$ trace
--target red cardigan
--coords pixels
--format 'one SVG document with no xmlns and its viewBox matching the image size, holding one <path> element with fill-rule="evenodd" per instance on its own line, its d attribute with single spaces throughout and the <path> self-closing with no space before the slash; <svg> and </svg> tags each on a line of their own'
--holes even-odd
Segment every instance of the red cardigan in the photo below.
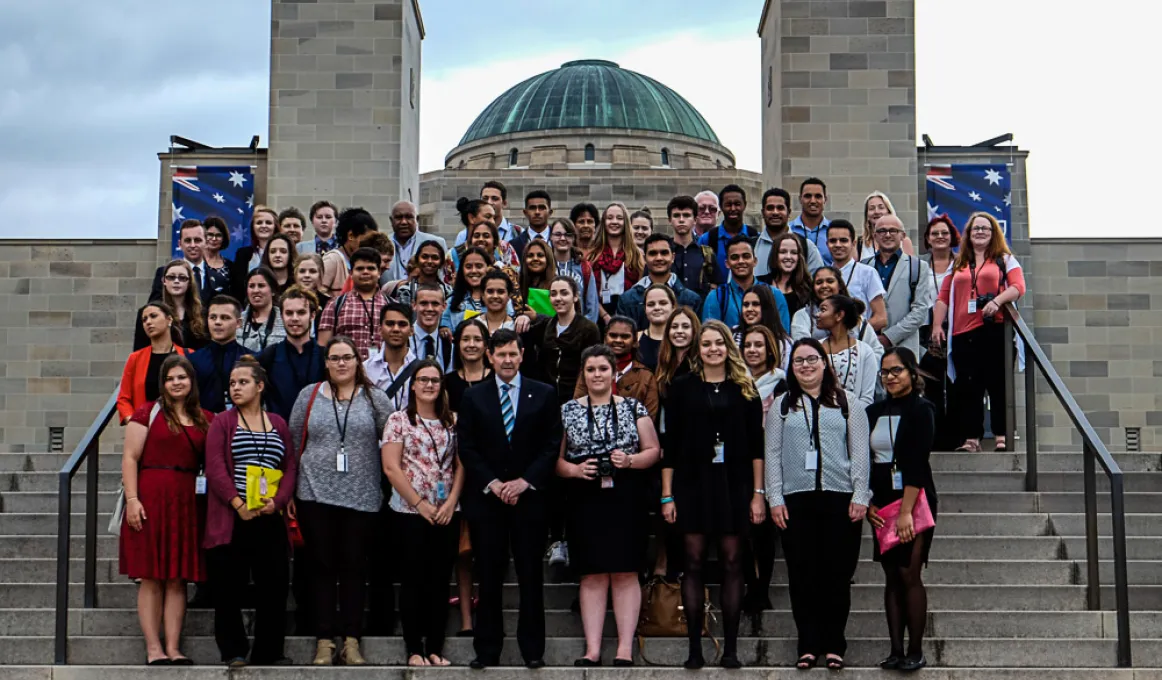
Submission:
<svg viewBox="0 0 1162 680">
<path fill-rule="evenodd" d="M 130 354 L 124 368 L 117 400 L 117 407 L 121 424 L 125 424 L 138 408 L 147 402 L 145 388 L 145 384 L 152 348 L 147 346 Z M 189 351 L 179 346 L 174 345 L 174 351 L 182 355 L 188 355 Z"/>
<path fill-rule="evenodd" d="M 230 543 L 236 514 L 229 502 L 239 494 L 234 483 L 234 460 L 232 454 L 232 442 L 239 420 L 237 409 L 229 409 L 215 417 L 207 434 L 205 472 L 207 479 L 207 512 L 203 547 L 207 549 Z M 274 502 L 279 511 L 283 510 L 291 500 L 295 491 L 299 461 L 298 448 L 292 444 L 289 428 L 281 417 L 268 411 L 267 414 L 283 443 L 285 452 L 279 467 L 283 474 Z"/>
</svg>

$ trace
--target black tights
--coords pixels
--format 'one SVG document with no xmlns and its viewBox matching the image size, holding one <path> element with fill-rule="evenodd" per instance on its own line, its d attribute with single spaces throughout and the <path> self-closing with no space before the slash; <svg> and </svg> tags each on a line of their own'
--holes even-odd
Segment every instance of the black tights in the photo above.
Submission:
<svg viewBox="0 0 1162 680">
<path fill-rule="evenodd" d="M 922 576 L 924 547 L 930 539 L 931 533 L 925 533 L 916 537 L 910 546 L 900 546 L 889 552 L 882 565 L 886 578 L 884 598 L 890 638 L 892 655 L 904 656 L 903 636 L 906 627 L 909 635 L 908 656 L 921 655 L 927 615 L 927 596 Z M 895 556 L 891 552 L 901 552 L 907 555 Z"/>
<path fill-rule="evenodd" d="M 719 538 L 719 556 L 723 570 L 721 594 L 721 605 L 725 637 L 723 649 L 723 657 L 737 657 L 737 644 L 744 584 L 742 565 L 743 540 L 738 535 L 724 535 Z M 701 639 L 704 622 L 705 577 L 704 564 L 707 548 L 705 534 L 685 534 L 685 576 L 682 582 L 683 605 L 686 612 L 691 658 L 702 657 Z"/>
</svg>

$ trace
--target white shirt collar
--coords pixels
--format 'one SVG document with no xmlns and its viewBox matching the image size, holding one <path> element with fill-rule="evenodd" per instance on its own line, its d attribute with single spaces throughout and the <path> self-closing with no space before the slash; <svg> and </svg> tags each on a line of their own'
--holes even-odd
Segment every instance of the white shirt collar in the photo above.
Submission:
<svg viewBox="0 0 1162 680">
<path fill-rule="evenodd" d="M 551 226 L 546 225 L 545 229 L 539 232 L 529 227 L 528 229 L 530 242 L 539 237 L 546 242 L 549 242 L 551 230 Z"/>
<path fill-rule="evenodd" d="M 429 336 L 438 338 L 439 328 L 432 332 L 425 331 L 417 322 L 413 324 L 413 337 L 421 341 Z"/>
<path fill-rule="evenodd" d="M 519 393 L 521 386 L 521 374 L 518 372 L 511 382 L 507 384 L 512 385 L 511 386 L 510 395 L 514 392 Z M 499 390 L 503 390 L 503 385 L 506 384 L 495 371 L 494 370 L 495 381 Z"/>
</svg>

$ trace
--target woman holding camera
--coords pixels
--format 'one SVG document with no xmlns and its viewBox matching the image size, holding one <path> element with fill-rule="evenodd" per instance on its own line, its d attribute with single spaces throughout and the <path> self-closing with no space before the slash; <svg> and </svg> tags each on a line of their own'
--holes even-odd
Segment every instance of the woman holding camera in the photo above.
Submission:
<svg viewBox="0 0 1162 680">
<path fill-rule="evenodd" d="M 948 359 L 947 374 L 958 397 L 958 410 L 961 415 L 961 434 L 965 439 L 958 451 L 978 452 L 983 431 L 983 395 L 988 392 L 997 451 L 1007 451 L 1006 432 L 1005 372 L 1013 368 L 1004 364 L 1004 337 L 1002 305 L 1016 302 L 1027 290 L 1020 265 L 1007 246 L 1004 234 L 995 218 L 990 213 L 978 212 L 970 216 L 965 230 L 969 247 L 962 247 L 956 261 L 953 274 L 945 279 L 934 307 L 931 341 L 937 345 L 948 339 Z M 942 327 L 947 317 L 948 331 Z"/>
<path fill-rule="evenodd" d="M 743 548 L 751 526 L 765 520 L 762 406 L 760 396 L 734 343 L 729 327 L 714 319 L 702 327 L 694 343 L 696 354 L 690 374 L 675 380 L 668 391 L 665 410 L 666 440 L 661 500 L 664 519 L 684 533 L 686 569 L 682 587 L 689 637 L 689 656 L 684 665 L 689 670 L 705 666 L 701 643 L 704 609 L 704 583 L 703 566 L 709 537 L 717 538 L 723 573 L 721 602 L 725 635 L 721 663 L 724 668 L 737 669 L 742 665 L 737 656 L 737 642 L 744 586 Z"/>
<path fill-rule="evenodd" d="M 580 667 L 601 665 L 601 645 L 608 593 L 611 589 L 618 632 L 618 646 L 613 665 L 632 666 L 632 648 L 641 602 L 641 592 L 637 575 L 644 562 L 648 539 L 648 510 L 643 502 L 649 479 L 645 471 L 658 461 L 660 450 L 653 423 L 645 406 L 634 398 L 613 396 L 616 358 L 606 345 L 594 345 L 584 350 L 581 359 L 581 378 L 589 395 L 567 402 L 561 408 L 565 434 L 556 473 L 567 480 L 569 505 L 567 522 L 573 568 L 580 574 L 580 602 L 587 652 L 574 663 Z"/>
</svg>

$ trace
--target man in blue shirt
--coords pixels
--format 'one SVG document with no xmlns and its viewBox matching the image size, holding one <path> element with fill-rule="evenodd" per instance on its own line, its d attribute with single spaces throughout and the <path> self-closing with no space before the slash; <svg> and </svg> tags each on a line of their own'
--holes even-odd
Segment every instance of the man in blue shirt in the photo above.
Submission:
<svg viewBox="0 0 1162 680">
<path fill-rule="evenodd" d="M 702 317 L 703 321 L 719 320 L 732 328 L 738 325 L 741 321 L 742 298 L 754 285 L 767 286 L 754 278 L 754 257 L 751 243 L 745 236 L 740 234 L 732 238 L 727 245 L 727 259 L 732 276 L 729 282 L 719 287 L 708 295 L 704 304 Z M 790 316 L 785 297 L 777 288 L 770 288 L 776 303 L 783 329 L 790 329 Z"/>
<path fill-rule="evenodd" d="M 200 402 L 202 408 L 216 414 L 224 411 L 232 405 L 228 397 L 230 373 L 238 359 L 251 352 L 237 343 L 235 339 L 241 316 L 241 304 L 234 298 L 227 295 L 218 295 L 211 299 L 208 309 L 208 328 L 213 342 L 188 356 L 197 374 Z"/>
<path fill-rule="evenodd" d="M 719 278 L 716 283 L 721 285 L 726 282 L 727 263 L 726 250 L 728 242 L 737 235 L 743 235 L 753 244 L 758 237 L 758 230 L 744 224 L 744 215 L 746 207 L 746 193 L 741 187 L 731 184 L 723 188 L 719 194 L 720 207 L 723 214 L 723 223 L 700 236 L 698 241 L 699 245 L 708 246 L 716 254 Z"/>
<path fill-rule="evenodd" d="M 827 228 L 830 224 L 830 220 L 823 214 L 827 200 L 825 183 L 819 178 L 811 177 L 801 183 L 799 200 L 802 213 L 788 225 L 793 232 L 802 236 L 816 245 L 824 263 L 828 265 L 833 265 L 833 259 L 827 244 Z"/>
</svg>

